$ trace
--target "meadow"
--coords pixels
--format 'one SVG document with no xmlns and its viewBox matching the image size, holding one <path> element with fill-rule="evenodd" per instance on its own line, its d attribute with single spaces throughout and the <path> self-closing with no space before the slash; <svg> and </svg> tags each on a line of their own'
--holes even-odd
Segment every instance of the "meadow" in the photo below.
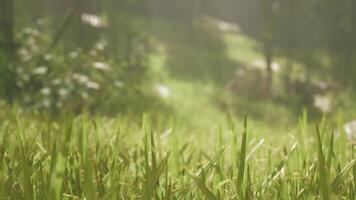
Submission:
<svg viewBox="0 0 356 200">
<path fill-rule="evenodd" d="M 354 149 L 356 129 L 356 66 L 356 29 L 354 25 L 356 0 L 305 1 L 277 0 L 254 1 L 208 0 L 148 0 L 144 2 L 137 0 L 67 0 L 63 1 L 47 0 L 0 0 L 0 199 L 48 200 L 85 200 L 108 199 L 177 200 L 224 199 L 247 200 L 251 199 L 312 200 L 356 199 L 356 162 Z M 351 121 L 353 128 L 344 129 Z"/>
<path fill-rule="evenodd" d="M 326 118 L 315 124 L 308 124 L 306 111 L 300 118 L 294 129 L 284 133 L 267 134 L 246 117 L 242 120 L 227 117 L 224 123 L 217 124 L 216 129 L 210 132 L 203 129 L 191 129 L 175 124 L 173 120 L 160 120 L 146 113 L 139 124 L 126 118 L 113 118 L 63 115 L 61 119 L 51 120 L 40 115 L 26 116 L 13 111 L 8 115 L 3 115 L 0 124 L 0 196 L 4 199 L 205 199 L 213 200 L 218 199 L 355 199 L 356 189 L 356 168 L 353 147 L 341 130 L 342 116 L 333 128 Z"/>
</svg>

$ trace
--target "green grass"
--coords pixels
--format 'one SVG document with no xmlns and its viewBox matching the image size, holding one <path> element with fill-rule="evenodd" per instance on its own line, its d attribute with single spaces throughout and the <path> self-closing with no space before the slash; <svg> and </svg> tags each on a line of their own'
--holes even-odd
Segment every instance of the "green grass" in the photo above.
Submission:
<svg viewBox="0 0 356 200">
<path fill-rule="evenodd" d="M 224 123 L 216 124 L 216 129 L 207 132 L 203 129 L 190 130 L 182 125 L 175 124 L 173 120 L 158 120 L 154 115 L 144 115 L 140 125 L 126 118 L 111 119 L 102 117 L 91 117 L 87 116 L 71 117 L 67 115 L 56 122 L 37 115 L 28 116 L 11 113 L 7 116 L 1 115 L 0 128 L 0 199 L 7 199 L 355 199 L 355 182 L 356 168 L 352 147 L 343 135 L 332 135 L 333 128 L 324 120 L 315 126 L 307 123 L 306 113 L 300 118 L 300 122 L 292 132 L 268 133 L 246 118 L 242 121 L 231 118 Z"/>
<path fill-rule="evenodd" d="M 354 113 L 351 108 L 339 115 L 333 115 L 329 122 L 325 119 L 316 125 L 309 122 L 306 111 L 298 120 L 293 110 L 269 101 L 253 102 L 242 97 L 231 96 L 225 91 L 223 82 L 228 81 L 229 75 L 241 64 L 247 64 L 254 60 L 264 58 L 259 51 L 259 43 L 242 34 L 224 34 L 222 39 L 217 38 L 213 30 L 204 38 L 192 39 L 190 29 L 178 35 L 174 26 L 162 27 L 158 24 L 160 31 L 153 42 L 158 44 L 158 49 L 149 56 L 150 73 L 157 83 L 167 86 L 171 93 L 169 97 L 160 99 L 171 109 L 173 114 L 149 114 L 140 119 L 134 114 L 126 113 L 113 118 L 89 116 L 84 115 L 75 117 L 63 113 L 55 120 L 44 117 L 43 113 L 27 114 L 1 106 L 0 121 L 0 199 L 198 199 L 355 199 L 356 191 L 356 169 L 353 149 L 340 129 L 344 119 L 351 119 Z M 225 73 L 217 73 L 222 66 L 230 66 Z M 219 78 L 213 79 L 214 75 L 227 78 L 221 83 Z M 227 111 L 233 115 L 241 118 L 225 117 Z M 242 118 L 244 111 L 249 113 L 249 118 Z M 204 30 L 198 28 L 194 34 L 198 35 Z M 214 41 L 206 46 L 204 40 Z M 197 70 L 195 74 L 190 72 L 191 67 Z M 332 134 L 337 129 L 341 134 Z M 204 68 L 215 69 L 210 71 Z"/>
<path fill-rule="evenodd" d="M 264 59 L 263 55 L 260 51 L 260 44 L 255 40 L 241 33 L 227 33 L 229 34 L 225 34 L 223 38 L 226 45 L 226 53 L 230 59 L 240 63 L 248 64 L 255 60 L 262 60 Z"/>
<path fill-rule="evenodd" d="M 154 26 L 150 24 L 151 39 L 156 48 L 149 54 L 148 65 L 150 69 L 151 77 L 155 77 L 154 82 L 167 86 L 170 90 L 170 96 L 162 101 L 170 108 L 175 118 L 175 124 L 182 124 L 186 127 L 198 128 L 202 133 L 201 129 L 210 129 L 220 123 L 224 123 L 224 117 L 227 113 L 239 116 L 242 119 L 244 112 L 249 112 L 250 122 L 264 131 L 273 132 L 277 130 L 279 132 L 288 131 L 294 128 L 293 124 L 297 123 L 297 111 L 290 106 L 271 100 L 252 100 L 243 94 L 233 93 L 227 88 L 228 83 L 232 80 L 237 69 L 246 67 L 257 60 L 263 61 L 264 59 L 260 43 L 242 32 L 234 33 L 221 32 L 211 25 L 198 21 L 191 27 L 186 24 L 174 23 L 168 23 L 164 21 L 153 21 Z M 276 73 L 275 77 L 276 93 L 280 93 L 281 88 L 283 88 L 281 80 L 281 73 Z M 277 60 L 278 63 L 283 64 L 282 60 Z"/>
</svg>

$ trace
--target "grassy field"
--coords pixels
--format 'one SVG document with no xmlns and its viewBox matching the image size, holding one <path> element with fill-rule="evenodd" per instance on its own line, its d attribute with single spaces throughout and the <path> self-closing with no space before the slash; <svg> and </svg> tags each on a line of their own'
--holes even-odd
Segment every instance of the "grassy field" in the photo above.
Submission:
<svg viewBox="0 0 356 200">
<path fill-rule="evenodd" d="M 215 130 L 190 129 L 181 124 L 176 124 L 171 120 L 161 120 L 145 114 L 139 124 L 127 118 L 112 118 L 80 116 L 74 117 L 66 116 L 56 121 L 45 119 L 39 115 L 28 116 L 11 113 L 6 116 L 2 115 L 0 125 L 0 199 L 207 199 L 211 200 L 218 199 L 355 199 L 356 191 L 356 169 L 352 146 L 343 134 L 331 134 L 342 130 L 335 130 L 325 119 L 316 125 L 308 125 L 306 113 L 300 117 L 299 123 L 294 129 L 279 133 L 268 133 L 249 120 L 226 119 L 224 123 L 216 124 Z M 338 122 L 342 124 L 342 116 Z"/>
<path fill-rule="evenodd" d="M 142 117 L 135 113 L 122 113 L 116 117 L 92 116 L 87 115 L 73 116 L 62 111 L 56 114 L 56 120 L 43 113 L 24 113 L 0 104 L 0 142 L 0 199 L 173 199 L 267 199 L 356 199 L 356 170 L 353 147 L 341 129 L 344 119 L 351 120 L 354 112 L 352 100 L 338 116 L 336 111 L 330 114 L 330 118 L 314 123 L 315 117 L 308 120 L 306 112 L 298 119 L 296 111 L 272 101 L 253 101 L 228 93 L 225 87 L 235 70 L 257 60 L 263 59 L 258 42 L 240 33 L 225 33 L 223 39 L 216 37 L 216 30 L 198 28 L 196 34 L 185 27 L 182 33 L 175 33 L 174 27 L 157 24 L 161 29 L 155 42 L 159 44 L 157 50 L 150 55 L 148 62 L 156 84 L 165 87 L 168 92 L 167 96 L 161 97 L 161 102 L 171 110 L 164 112 L 155 111 Z M 202 31 L 207 31 L 206 38 L 194 38 Z M 247 112 L 249 117 L 243 117 L 243 112 Z M 339 98 L 349 99 L 347 94 Z"/>
<path fill-rule="evenodd" d="M 306 111 L 298 120 L 296 111 L 272 101 L 255 101 L 231 94 L 226 90 L 226 83 L 237 68 L 246 66 L 255 61 L 263 60 L 259 43 L 240 33 L 226 33 L 222 39 L 217 36 L 216 30 L 198 28 L 194 32 L 183 26 L 183 32 L 176 32 L 174 26 L 156 25 L 160 28 L 155 42 L 159 44 L 148 60 L 154 82 L 166 88 L 169 94 L 161 99 L 162 103 L 169 108 L 169 112 L 157 112 L 138 117 L 136 113 L 123 113 L 116 117 L 91 116 L 87 115 L 73 116 L 61 111 L 54 120 L 43 113 L 22 113 L 0 104 L 0 153 L 0 199 L 174 199 L 267 199 L 356 199 L 356 169 L 353 148 L 340 127 L 344 122 L 343 118 L 350 120 L 354 116 L 353 101 L 348 101 L 347 109 L 338 115 L 336 111 L 330 114 L 329 119 L 314 123 L 315 118 L 308 120 Z M 248 112 L 249 117 L 243 118 L 243 112 Z M 193 35 L 205 35 L 206 38 L 198 38 Z"/>
<path fill-rule="evenodd" d="M 355 156 L 356 130 L 353 142 L 345 136 L 345 122 L 356 121 L 356 82 L 351 74 L 356 74 L 352 64 L 356 62 L 356 49 L 351 44 L 355 43 L 351 20 L 356 18 L 352 11 L 356 6 L 351 0 L 340 2 L 340 6 L 324 6 L 316 1 L 304 2 L 301 6 L 289 1 L 252 2 L 216 1 L 173 1 L 166 3 L 155 1 L 141 2 L 132 0 L 112 1 L 86 1 L 68 2 L 40 1 L 32 3 L 2 1 L 5 9 L 13 12 L 0 12 L 0 45 L 0 200 L 64 199 L 68 200 L 125 199 L 157 200 L 162 199 L 193 200 L 242 199 L 321 199 L 325 200 L 344 199 L 356 199 L 356 160 Z"/>
</svg>

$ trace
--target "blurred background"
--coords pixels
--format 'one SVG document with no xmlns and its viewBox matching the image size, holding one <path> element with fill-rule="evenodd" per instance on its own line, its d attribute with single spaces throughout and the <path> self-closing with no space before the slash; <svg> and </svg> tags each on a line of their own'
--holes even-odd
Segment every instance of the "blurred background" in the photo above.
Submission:
<svg viewBox="0 0 356 200">
<path fill-rule="evenodd" d="M 0 0 L 0 102 L 2 110 L 16 106 L 23 112 L 45 112 L 55 117 L 64 112 L 80 113 L 85 112 L 95 115 L 140 117 L 144 111 L 165 119 L 170 118 L 194 127 L 207 126 L 228 116 L 242 117 L 246 112 L 257 123 L 280 127 L 295 123 L 303 110 L 308 110 L 313 120 L 325 115 L 334 116 L 341 112 L 351 120 L 356 114 L 356 11 L 356 1 L 352 0 L 162 0 L 30 0 Z"/>
</svg>

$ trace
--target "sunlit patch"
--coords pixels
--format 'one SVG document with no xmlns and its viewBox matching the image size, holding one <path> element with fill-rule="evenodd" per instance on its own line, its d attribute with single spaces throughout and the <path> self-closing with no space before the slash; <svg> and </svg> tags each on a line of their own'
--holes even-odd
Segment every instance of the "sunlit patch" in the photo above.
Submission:
<svg viewBox="0 0 356 200">
<path fill-rule="evenodd" d="M 258 69 L 263 70 L 267 68 L 267 65 L 265 61 L 261 60 L 254 60 L 250 63 L 249 67 Z M 271 69 L 274 71 L 279 71 L 280 69 L 280 65 L 278 63 L 274 62 L 272 62 L 271 65 Z"/>
<path fill-rule="evenodd" d="M 278 63 L 274 62 L 272 62 L 271 67 L 273 71 L 278 71 L 280 69 L 280 65 Z"/>
<path fill-rule="evenodd" d="M 239 32 L 240 30 L 240 28 L 238 24 L 231 22 L 230 22 L 220 19 L 208 16 L 205 16 L 203 19 L 207 21 L 210 25 L 210 23 L 214 25 L 216 28 L 218 30 L 222 32 Z"/>
<path fill-rule="evenodd" d="M 155 88 L 158 93 L 162 98 L 166 98 L 170 96 L 171 92 L 170 89 L 166 86 L 161 84 L 157 84 L 155 87 Z"/>
<path fill-rule="evenodd" d="M 217 27 L 220 31 L 227 32 L 239 32 L 239 26 L 237 24 L 224 21 L 220 20 L 217 20 L 216 23 Z"/>
</svg>

